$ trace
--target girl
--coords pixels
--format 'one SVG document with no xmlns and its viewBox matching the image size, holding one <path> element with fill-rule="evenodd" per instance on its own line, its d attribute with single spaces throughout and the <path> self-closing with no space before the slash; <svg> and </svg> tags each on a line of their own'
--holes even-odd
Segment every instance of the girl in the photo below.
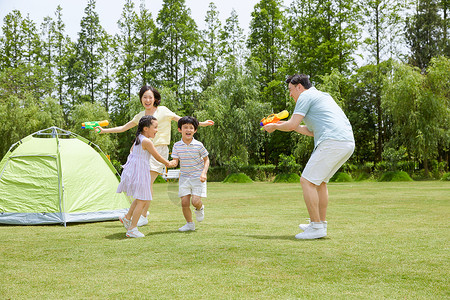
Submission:
<svg viewBox="0 0 450 300">
<path fill-rule="evenodd" d="M 154 137 L 153 142 L 157 152 L 167 159 L 169 154 L 169 150 L 168 145 L 170 144 L 171 134 L 171 121 L 177 122 L 181 117 L 177 115 L 165 106 L 160 105 L 161 101 L 161 96 L 157 89 L 153 87 L 145 85 L 140 89 L 139 96 L 140 101 L 145 110 L 135 115 L 133 119 L 124 125 L 112 128 L 107 128 L 97 127 L 96 131 L 100 128 L 100 134 L 107 133 L 118 133 L 126 131 L 138 125 L 140 119 L 145 115 L 153 115 L 159 122 L 160 130 Z M 155 157 L 151 157 L 150 163 L 151 189 L 154 182 L 158 175 L 163 173 L 164 169 L 164 165 L 158 162 Z M 139 221 L 138 226 L 144 225 L 148 223 L 147 214 L 150 202 L 147 202 Z M 199 123 L 199 126 L 207 126 L 214 125 L 214 121 L 209 120 Z"/>
<path fill-rule="evenodd" d="M 135 199 L 131 205 L 127 214 L 119 218 L 127 230 L 126 237 L 145 237 L 137 228 L 137 224 L 139 219 L 142 214 L 147 202 L 152 200 L 150 165 L 149 161 L 152 156 L 157 160 L 168 167 L 170 166 L 169 161 L 161 156 L 157 151 L 153 143 L 149 138 L 154 138 L 158 130 L 158 123 L 155 117 L 151 116 L 143 116 L 139 121 L 136 137 L 133 143 L 132 150 L 123 169 L 121 180 L 116 193 L 125 192 L 130 197 Z"/>
</svg>

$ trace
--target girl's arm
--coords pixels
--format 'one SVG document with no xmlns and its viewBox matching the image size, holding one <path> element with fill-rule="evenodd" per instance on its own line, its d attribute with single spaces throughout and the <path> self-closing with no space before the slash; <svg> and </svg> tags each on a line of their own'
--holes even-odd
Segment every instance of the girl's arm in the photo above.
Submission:
<svg viewBox="0 0 450 300">
<path fill-rule="evenodd" d="M 167 167 L 171 166 L 170 165 L 170 162 L 166 159 L 161 156 L 157 151 L 152 141 L 151 142 L 148 138 L 144 138 L 142 141 L 142 145 L 143 149 L 148 151 L 155 159 L 162 163 Z"/>
<path fill-rule="evenodd" d="M 169 166 L 167 167 L 171 168 L 174 168 L 178 166 L 179 159 L 178 158 L 174 158 L 169 162 Z"/>
<path fill-rule="evenodd" d="M 204 167 L 201 174 L 200 179 L 201 182 L 205 182 L 207 179 L 207 172 L 210 164 L 209 157 L 207 156 L 203 158 L 204 160 Z"/>
<path fill-rule="evenodd" d="M 128 130 L 136 126 L 136 123 L 132 122 L 134 121 L 129 121 L 129 122 L 122 126 L 120 126 L 112 128 L 103 128 L 100 126 L 94 128 L 100 130 L 99 134 L 108 133 L 120 133 Z"/>
</svg>

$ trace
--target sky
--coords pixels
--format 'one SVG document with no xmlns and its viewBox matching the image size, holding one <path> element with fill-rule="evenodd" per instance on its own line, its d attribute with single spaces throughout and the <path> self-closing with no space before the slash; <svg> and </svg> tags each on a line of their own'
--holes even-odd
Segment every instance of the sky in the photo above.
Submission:
<svg viewBox="0 0 450 300">
<path fill-rule="evenodd" d="M 55 19 L 55 12 L 58 5 L 61 5 L 62 9 L 63 20 L 66 26 L 66 33 L 70 36 L 72 40 L 76 39 L 80 30 L 80 23 L 81 19 L 84 15 L 84 10 L 87 5 L 87 0 L 0 0 L 0 14 L 1 24 L 3 24 L 3 18 L 14 9 L 19 10 L 24 18 L 28 15 L 39 26 L 43 21 L 44 17 L 49 16 Z M 191 8 L 191 16 L 195 21 L 199 29 L 204 29 L 204 21 L 210 2 L 214 2 L 219 12 L 219 18 L 223 26 L 225 21 L 231 14 L 232 9 L 235 9 L 239 18 L 240 27 L 244 29 L 244 33 L 247 34 L 249 25 L 251 20 L 251 13 L 259 0 L 185 0 L 187 8 Z M 117 23 L 121 15 L 125 0 L 96 0 L 96 10 L 99 15 L 101 25 L 109 34 L 113 35 L 118 32 Z M 146 7 L 152 14 L 153 19 L 156 20 L 157 15 L 162 6 L 163 0 L 145 0 Z M 141 0 L 134 0 L 136 11 L 138 11 Z M 292 1 L 290 0 L 283 0 L 286 6 Z"/>
</svg>

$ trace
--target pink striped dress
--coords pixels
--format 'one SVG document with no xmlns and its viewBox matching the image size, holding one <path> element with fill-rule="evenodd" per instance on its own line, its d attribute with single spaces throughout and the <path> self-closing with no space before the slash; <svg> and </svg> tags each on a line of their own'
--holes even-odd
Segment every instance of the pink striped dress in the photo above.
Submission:
<svg viewBox="0 0 450 300">
<path fill-rule="evenodd" d="M 142 141 L 145 137 L 142 135 L 137 136 L 141 142 L 139 145 L 134 145 L 132 153 L 128 156 L 126 164 L 123 167 L 120 184 L 117 189 L 117 193 L 125 192 L 129 196 L 135 199 L 142 200 L 152 200 L 151 189 L 151 179 L 149 162 L 151 155 L 150 153 L 142 148 Z"/>
</svg>

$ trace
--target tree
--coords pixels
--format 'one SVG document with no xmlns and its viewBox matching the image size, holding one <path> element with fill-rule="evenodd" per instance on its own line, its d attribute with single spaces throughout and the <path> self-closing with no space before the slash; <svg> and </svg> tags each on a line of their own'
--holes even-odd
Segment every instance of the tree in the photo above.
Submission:
<svg viewBox="0 0 450 300">
<path fill-rule="evenodd" d="M 127 105 L 130 101 L 133 93 L 136 75 L 136 62 L 135 55 L 138 49 L 136 42 L 136 36 L 135 27 L 137 16 L 134 10 L 134 4 L 132 0 L 127 0 L 124 6 L 120 20 L 118 22 L 120 33 L 115 36 L 115 42 L 117 46 L 115 53 L 117 53 L 116 58 L 117 58 L 116 65 L 115 80 L 117 85 L 115 91 L 115 106 L 116 114 L 118 113 L 123 116 L 123 110 L 126 109 Z M 122 120 L 121 118 L 117 121 Z"/>
<path fill-rule="evenodd" d="M 215 121 L 216 125 L 211 127 L 207 130 L 198 132 L 201 136 L 201 140 L 207 145 L 211 161 L 213 165 L 222 165 L 232 157 L 236 157 L 245 164 L 250 160 L 258 163 L 264 155 L 261 151 L 263 147 L 264 134 L 261 130 L 258 122 L 260 118 L 265 112 L 269 110 L 269 104 L 260 102 L 259 91 L 259 86 L 254 74 L 243 72 L 242 68 L 236 66 L 232 66 L 225 71 L 224 77 L 206 90 L 203 94 L 203 109 L 198 111 L 197 116 L 200 119 L 211 119 Z"/>
<path fill-rule="evenodd" d="M 158 82 L 173 89 L 176 93 L 178 99 L 185 107 L 186 112 L 190 111 L 191 101 L 188 92 L 188 87 L 194 88 L 197 69 L 198 55 L 198 44 L 199 36 L 196 23 L 190 16 L 190 9 L 186 8 L 185 0 L 164 0 L 162 8 L 158 13 L 157 22 L 157 27 L 154 38 L 155 44 L 155 61 L 160 71 L 157 78 Z"/>
<path fill-rule="evenodd" d="M 285 105 L 281 104 L 279 100 L 284 93 L 284 86 L 282 86 L 285 74 L 280 74 L 279 70 L 283 63 L 283 49 L 285 49 L 285 36 L 282 26 L 284 21 L 284 17 L 281 8 L 281 0 L 261 0 L 255 7 L 252 13 L 252 18 L 250 26 L 250 34 L 247 43 L 251 53 L 251 59 L 255 60 L 259 66 L 260 70 L 258 77 L 264 97 L 271 103 L 274 110 L 278 111 L 285 108 Z"/>
<path fill-rule="evenodd" d="M 93 130 L 89 130 L 81 129 L 80 124 L 88 120 L 97 120 L 110 119 L 108 113 L 103 105 L 97 102 L 96 103 L 84 102 L 86 103 L 77 104 L 72 108 L 71 119 L 71 123 L 74 124 L 69 130 L 80 135 L 86 138 L 91 141 L 97 145 L 101 148 L 103 152 L 110 155 L 117 160 L 117 135 L 105 134 L 98 134 Z"/>
<path fill-rule="evenodd" d="M 99 86 L 102 91 L 102 102 L 106 110 L 109 111 L 110 107 L 110 99 L 113 92 L 113 78 L 114 76 L 113 71 L 115 66 L 114 63 L 115 54 L 114 54 L 113 50 L 115 46 L 113 37 L 108 34 L 104 31 L 104 35 L 101 40 L 101 46 L 99 50 L 99 58 L 103 67 L 103 71 L 100 77 L 100 82 Z"/>
<path fill-rule="evenodd" d="M 94 103 L 97 94 L 101 92 L 101 89 L 99 85 L 99 78 L 102 71 L 100 61 L 100 51 L 102 38 L 105 36 L 104 31 L 100 24 L 98 13 L 95 10 L 95 0 L 88 0 L 84 15 L 81 20 L 81 30 L 78 34 L 78 40 L 76 45 L 77 51 L 77 58 L 81 63 L 81 69 L 79 74 L 83 90 L 82 91 L 82 102 L 87 101 Z"/>
<path fill-rule="evenodd" d="M 410 48 L 411 55 L 409 57 L 410 64 L 419 67 L 424 72 L 428 66 L 431 58 L 445 53 L 446 45 L 448 48 L 448 41 L 446 41 L 446 22 L 439 13 L 440 8 L 439 3 L 443 3 L 447 1 L 429 0 L 419 0 L 415 7 L 415 14 L 406 18 L 406 29 L 405 33 L 407 42 Z"/>
<path fill-rule="evenodd" d="M 200 83 L 201 88 L 204 90 L 208 87 L 214 84 L 221 69 L 221 63 L 220 59 L 223 52 L 220 41 L 221 24 L 218 17 L 219 13 L 215 4 L 211 2 L 205 18 L 206 28 L 202 33 L 202 46 L 201 57 L 205 66 Z"/>
<path fill-rule="evenodd" d="M 339 0 L 327 1 L 305 0 L 294 0 L 291 5 L 287 16 L 287 20 L 285 26 L 289 48 L 287 52 L 287 57 L 285 69 L 287 73 L 291 74 L 300 72 L 310 75 L 311 78 L 320 79 L 319 75 L 330 74 L 334 68 L 347 75 L 354 65 L 354 55 L 359 44 L 360 33 L 358 27 L 359 10 L 354 0 Z"/>
<path fill-rule="evenodd" d="M 140 6 L 140 12 L 136 19 L 135 29 L 136 33 L 136 43 L 138 47 L 136 57 L 136 65 L 138 73 L 138 80 L 140 80 L 140 86 L 147 85 L 155 85 L 155 78 L 158 67 L 153 61 L 154 54 L 153 37 L 156 28 L 150 12 L 145 6 L 143 1 Z"/>
<path fill-rule="evenodd" d="M 54 28 L 55 24 L 53 20 L 48 16 L 46 17 L 45 17 L 43 22 L 41 25 L 41 34 L 43 38 L 42 44 L 43 60 L 47 69 L 48 69 L 49 73 L 53 73 L 53 59 L 54 61 L 53 54 L 53 48 L 55 36 L 54 35 L 55 30 Z"/>
<path fill-rule="evenodd" d="M 368 35 L 364 41 L 364 47 L 368 53 L 369 61 L 377 66 L 373 75 L 374 79 L 373 89 L 371 92 L 371 100 L 374 104 L 375 114 L 377 118 L 376 127 L 376 135 L 377 139 L 375 145 L 376 149 L 375 154 L 377 161 L 381 161 L 383 148 L 385 142 L 387 138 L 388 131 L 384 122 L 384 114 L 381 103 L 382 103 L 381 97 L 383 86 L 383 76 L 381 66 L 382 60 L 394 57 L 398 55 L 398 48 L 401 44 L 400 40 L 402 35 L 400 33 L 401 28 L 400 24 L 401 20 L 399 13 L 402 8 L 402 2 L 398 0 L 393 1 L 387 0 L 366 0 L 361 3 L 363 14 L 361 21 Z"/>
<path fill-rule="evenodd" d="M 25 43 L 25 39 L 24 34 L 22 30 L 22 22 L 23 18 L 19 10 L 14 10 L 5 16 L 4 21 L 4 25 L 2 26 L 2 30 L 3 34 L 1 38 L 1 44 L 2 54 L 0 58 L 1 65 L 1 69 L 9 68 L 10 67 L 15 68 L 24 63 L 23 50 Z"/>
<path fill-rule="evenodd" d="M 8 150 L 11 145 L 28 135 L 39 130 L 52 126 L 57 126 L 62 127 L 63 121 L 61 108 L 56 100 L 48 97 L 41 99 L 37 99 L 30 93 L 24 93 L 19 95 L 11 94 L 5 97 L 0 97 L 0 118 L 3 122 L 0 122 L 0 156 L 2 157 Z"/>
<path fill-rule="evenodd" d="M 235 10 L 233 9 L 230 16 L 226 20 L 224 27 L 221 31 L 220 35 L 221 45 L 220 45 L 223 50 L 224 63 L 229 66 L 234 65 L 239 65 L 239 66 L 243 64 L 243 59 L 247 56 L 245 44 L 245 37 L 243 33 L 243 29 L 240 27 L 239 22 L 238 16 Z"/>
<path fill-rule="evenodd" d="M 67 104 L 66 94 L 64 90 L 65 85 L 65 81 L 67 73 L 67 57 L 66 48 L 69 42 L 70 42 L 70 38 L 64 33 L 65 25 L 62 19 L 62 8 L 59 4 L 54 14 L 56 18 L 52 23 L 51 29 L 53 40 L 51 47 L 53 48 L 52 63 L 53 74 L 55 85 L 56 92 L 56 96 L 64 112 L 68 111 Z"/>
<path fill-rule="evenodd" d="M 426 76 L 421 74 L 420 69 L 403 64 L 396 63 L 392 75 L 387 80 L 386 88 L 383 94 L 383 106 L 388 114 L 392 117 L 394 124 L 394 138 L 390 140 L 390 148 L 397 148 L 402 144 L 413 157 L 423 163 L 426 176 L 429 170 L 428 163 L 431 158 L 437 154 L 439 142 L 444 138 L 444 128 L 449 126 L 445 122 L 449 120 L 448 98 L 441 97 L 429 88 Z"/>
<path fill-rule="evenodd" d="M 447 171 L 450 166 L 450 160 L 449 156 L 450 152 L 450 82 L 450 58 L 443 56 L 439 56 L 431 59 L 427 72 L 426 81 L 427 86 L 439 103 L 442 103 L 443 110 L 438 113 L 442 113 L 442 119 L 440 124 L 438 124 L 441 137 L 438 143 L 438 161 L 445 161 L 447 166 Z"/>
</svg>

